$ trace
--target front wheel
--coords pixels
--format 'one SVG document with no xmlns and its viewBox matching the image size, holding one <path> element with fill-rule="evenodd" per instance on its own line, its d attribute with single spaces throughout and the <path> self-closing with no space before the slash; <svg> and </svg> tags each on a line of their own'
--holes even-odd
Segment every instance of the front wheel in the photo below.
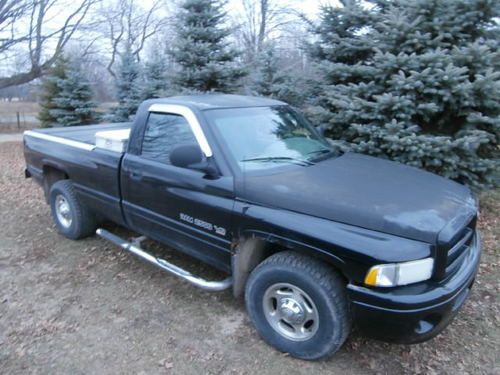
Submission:
<svg viewBox="0 0 500 375">
<path fill-rule="evenodd" d="M 286 251 L 274 255 L 268 258 L 253 271 L 247 283 L 245 297 L 248 313 L 261 337 L 270 345 L 297 358 L 312 360 L 322 358 L 333 354 L 341 347 L 350 332 L 351 324 L 344 281 L 336 272 L 319 260 L 292 252 Z"/>
</svg>

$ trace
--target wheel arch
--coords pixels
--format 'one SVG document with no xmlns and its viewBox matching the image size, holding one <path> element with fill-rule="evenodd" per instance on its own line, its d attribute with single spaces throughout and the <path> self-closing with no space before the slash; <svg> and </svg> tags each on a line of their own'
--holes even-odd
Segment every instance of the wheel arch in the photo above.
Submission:
<svg viewBox="0 0 500 375">
<path fill-rule="evenodd" d="M 61 180 L 65 180 L 70 178 L 68 174 L 64 168 L 54 163 L 47 162 L 43 165 L 42 169 L 43 179 L 43 188 L 45 196 L 48 204 L 49 200 L 49 196 L 50 190 L 54 183 Z"/>
<path fill-rule="evenodd" d="M 318 259 L 329 265 L 333 270 L 338 272 L 347 282 L 348 278 L 344 271 L 345 263 L 342 259 L 326 251 L 296 240 L 270 233 L 252 230 L 242 232 L 242 235 L 238 241 L 232 257 L 233 293 L 235 297 L 241 297 L 244 293 L 246 281 L 255 267 L 270 256 L 276 253 L 284 251 L 292 251 Z"/>
</svg>

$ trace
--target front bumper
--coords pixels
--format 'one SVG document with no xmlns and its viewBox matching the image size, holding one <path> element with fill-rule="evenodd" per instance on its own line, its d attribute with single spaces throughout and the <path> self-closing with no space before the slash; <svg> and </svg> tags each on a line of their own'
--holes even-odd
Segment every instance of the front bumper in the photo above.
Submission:
<svg viewBox="0 0 500 375">
<path fill-rule="evenodd" d="M 441 281 L 428 281 L 411 285 L 386 289 L 380 288 L 369 288 L 349 284 L 348 289 L 355 326 L 368 336 L 387 341 L 403 343 L 415 343 L 425 341 L 435 336 L 445 328 L 457 313 L 465 301 L 473 284 L 479 265 L 481 250 L 480 234 L 476 231 L 472 246 L 468 249 L 469 253 L 458 270 L 448 279 Z"/>
</svg>

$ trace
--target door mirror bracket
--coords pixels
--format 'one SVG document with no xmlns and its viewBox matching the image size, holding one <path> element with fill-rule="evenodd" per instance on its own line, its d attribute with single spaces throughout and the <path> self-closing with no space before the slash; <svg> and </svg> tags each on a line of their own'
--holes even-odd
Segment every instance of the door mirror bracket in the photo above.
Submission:
<svg viewBox="0 0 500 375">
<path fill-rule="evenodd" d="M 207 177 L 211 178 L 215 178 L 219 176 L 219 173 L 217 167 L 216 167 L 212 157 L 211 157 L 198 163 L 192 164 L 187 167 L 190 169 L 196 170 L 198 171 L 205 172 Z"/>
</svg>

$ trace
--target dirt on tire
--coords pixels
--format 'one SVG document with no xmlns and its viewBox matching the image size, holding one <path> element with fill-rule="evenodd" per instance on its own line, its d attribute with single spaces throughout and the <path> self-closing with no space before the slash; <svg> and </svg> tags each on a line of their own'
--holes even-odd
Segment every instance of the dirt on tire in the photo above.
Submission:
<svg viewBox="0 0 500 375">
<path fill-rule="evenodd" d="M 32 180 L 24 178 L 22 143 L 0 143 L 0 374 L 13 374 L 251 374 L 499 374 L 500 370 L 498 359 L 500 311 L 498 301 L 499 289 L 499 233 L 500 194 L 495 192 L 485 197 L 480 222 L 483 238 L 484 251 L 478 276 L 470 297 L 452 324 L 436 338 L 423 344 L 409 346 L 388 344 L 364 338 L 354 331 L 340 351 L 329 360 L 316 362 L 301 361 L 278 352 L 264 343 L 251 326 L 242 301 L 233 299 L 230 291 L 211 293 L 200 290 L 143 262 L 95 236 L 84 240 L 74 241 L 66 239 L 57 233 L 40 187 Z M 147 247 L 173 262 L 207 278 L 221 278 L 225 276 L 210 268 L 159 244 L 147 243 Z M 120 228 L 109 227 L 124 236 L 134 235 Z"/>
</svg>

